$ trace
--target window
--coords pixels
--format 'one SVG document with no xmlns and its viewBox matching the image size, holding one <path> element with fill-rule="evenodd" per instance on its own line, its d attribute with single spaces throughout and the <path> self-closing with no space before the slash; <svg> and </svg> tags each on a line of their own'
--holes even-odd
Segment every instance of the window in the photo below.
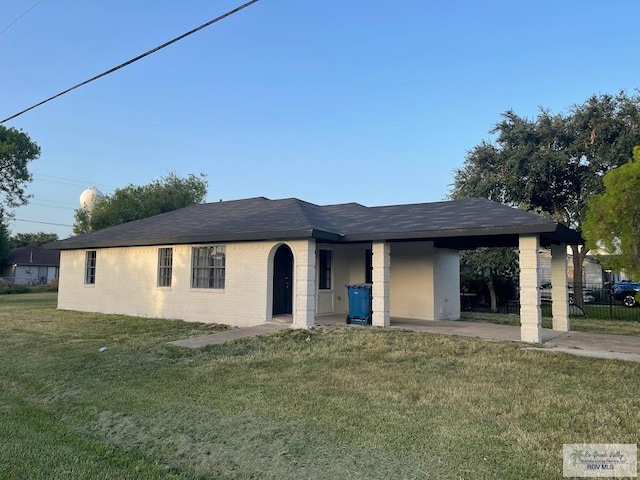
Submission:
<svg viewBox="0 0 640 480">
<path fill-rule="evenodd" d="M 86 252 L 85 271 L 85 284 L 95 284 L 96 274 L 96 263 L 97 253 L 95 250 Z"/>
<path fill-rule="evenodd" d="M 204 288 L 223 289 L 225 286 L 225 246 L 209 246 L 205 247 L 194 247 L 192 250 L 192 275 L 191 288 Z"/>
<path fill-rule="evenodd" d="M 172 248 L 158 248 L 158 268 L 157 283 L 158 287 L 170 287 L 172 280 Z"/>
<path fill-rule="evenodd" d="M 319 289 L 331 289 L 331 270 L 332 250 L 319 250 Z"/>
<path fill-rule="evenodd" d="M 372 280 L 372 249 L 366 249 L 365 252 L 365 283 L 373 283 Z"/>
</svg>

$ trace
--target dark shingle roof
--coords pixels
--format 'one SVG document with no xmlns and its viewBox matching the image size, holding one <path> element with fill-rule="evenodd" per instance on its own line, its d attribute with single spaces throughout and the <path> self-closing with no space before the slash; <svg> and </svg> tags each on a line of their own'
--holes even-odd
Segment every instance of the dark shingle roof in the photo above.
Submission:
<svg viewBox="0 0 640 480">
<path fill-rule="evenodd" d="M 60 251 L 46 249 L 41 246 L 26 246 L 13 249 L 8 253 L 3 263 L 9 265 L 24 265 L 47 266 L 59 266 L 60 262 Z"/>
<path fill-rule="evenodd" d="M 484 199 L 471 199 L 417 204 L 369 207 L 354 203 L 320 206 L 293 198 L 274 200 L 259 197 L 248 199 L 196 205 L 53 243 L 48 248 L 73 249 L 126 246 L 305 238 L 313 238 L 328 242 L 354 242 L 358 241 L 428 239 L 448 242 L 454 248 L 466 248 L 485 244 L 516 243 L 518 234 L 540 234 L 542 243 L 583 243 L 578 234 L 555 222 L 539 216 Z"/>
</svg>

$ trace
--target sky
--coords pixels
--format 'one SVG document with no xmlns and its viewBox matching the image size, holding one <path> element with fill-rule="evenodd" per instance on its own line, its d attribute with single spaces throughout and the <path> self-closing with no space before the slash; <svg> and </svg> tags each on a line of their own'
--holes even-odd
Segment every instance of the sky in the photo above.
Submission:
<svg viewBox="0 0 640 480">
<path fill-rule="evenodd" d="M 143 185 L 174 172 L 180 175 L 206 173 L 209 184 L 208 202 L 262 196 L 274 199 L 295 197 L 317 204 L 356 202 L 369 206 L 439 201 L 445 199 L 467 152 L 484 140 L 492 140 L 489 132 L 507 109 L 533 119 L 541 106 L 559 114 L 597 94 L 633 93 L 640 85 L 637 24 L 640 1 L 385 0 L 261 0 L 246 9 L 133 64 L 3 124 L 26 132 L 43 150 L 39 159 L 31 163 L 30 205 L 17 209 L 10 227 L 13 234 L 42 231 L 69 237 L 82 190 L 94 185 L 106 194 L 129 184 Z M 0 118 L 4 118 L 161 44 L 242 4 L 243 0 L 136 1 L 0 0 Z"/>
</svg>

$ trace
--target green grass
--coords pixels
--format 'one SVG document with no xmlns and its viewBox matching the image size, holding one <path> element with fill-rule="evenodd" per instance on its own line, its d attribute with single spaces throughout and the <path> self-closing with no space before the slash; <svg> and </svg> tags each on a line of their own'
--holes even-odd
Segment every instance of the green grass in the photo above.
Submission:
<svg viewBox="0 0 640 480">
<path fill-rule="evenodd" d="M 586 317 L 572 317 L 570 320 L 570 326 L 571 330 L 576 331 L 613 334 L 621 335 L 640 336 L 640 321 L 626 320 L 617 320 Z M 520 320 L 519 315 L 495 313 L 464 312 L 462 315 L 462 320 L 492 323 L 504 325 L 520 325 Z M 547 316 L 542 316 L 542 328 L 552 328 L 552 319 Z"/>
<path fill-rule="evenodd" d="M 640 426 L 640 364 L 523 350 L 516 342 L 484 342 L 475 339 L 363 327 L 334 326 L 305 332 L 292 330 L 190 351 L 168 345 L 167 341 L 216 330 L 210 326 L 176 321 L 57 311 L 52 294 L 4 296 L 0 300 L 0 478 L 267 478 L 274 479 L 319 478 L 547 479 L 562 477 L 562 443 L 637 443 Z"/>
</svg>

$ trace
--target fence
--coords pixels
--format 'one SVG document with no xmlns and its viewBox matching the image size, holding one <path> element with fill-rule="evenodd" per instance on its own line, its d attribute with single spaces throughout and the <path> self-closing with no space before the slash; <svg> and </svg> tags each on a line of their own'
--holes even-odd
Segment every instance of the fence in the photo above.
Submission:
<svg viewBox="0 0 640 480">
<path fill-rule="evenodd" d="M 610 286 L 592 285 L 586 284 L 583 290 L 583 306 L 580 308 L 576 306 L 573 296 L 573 288 L 569 286 L 569 296 L 570 304 L 574 305 L 570 309 L 570 314 L 583 315 L 592 318 L 629 320 L 640 321 L 640 291 L 637 295 L 637 303 L 632 306 L 626 306 L 621 298 L 614 298 Z M 484 292 L 461 294 L 461 311 L 478 312 L 491 312 L 488 293 Z M 497 306 L 497 313 L 519 314 L 519 300 L 516 293 L 512 298 L 499 298 Z M 542 316 L 551 317 L 551 285 L 543 284 L 540 289 Z"/>
</svg>

